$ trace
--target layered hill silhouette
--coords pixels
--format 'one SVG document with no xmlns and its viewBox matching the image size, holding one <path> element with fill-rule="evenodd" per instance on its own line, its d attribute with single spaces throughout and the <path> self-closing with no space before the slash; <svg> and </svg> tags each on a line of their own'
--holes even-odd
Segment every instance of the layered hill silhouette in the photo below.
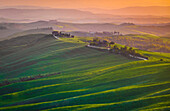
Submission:
<svg viewBox="0 0 170 111">
<path fill-rule="evenodd" d="M 108 9 L 109 10 L 105 9 L 100 9 L 92 8 L 80 9 L 82 10 L 91 11 L 89 12 L 98 13 L 102 13 L 116 15 L 160 15 L 158 16 L 165 15 L 170 15 L 170 6 L 147 6 L 143 7 L 137 6 L 139 7 L 135 6 L 137 7 L 129 7 L 117 9 L 110 10 Z"/>
<path fill-rule="evenodd" d="M 63 21 L 70 22 L 68 21 L 75 22 L 85 23 L 90 22 L 92 23 L 97 22 L 110 22 L 119 23 L 124 21 L 125 22 L 146 23 L 167 23 L 169 20 L 169 15 L 170 11 L 169 9 L 170 7 L 157 6 L 147 7 L 130 7 L 119 9 L 110 10 L 98 9 L 58 9 L 42 7 L 31 7 L 18 6 L 14 7 L 5 7 L 0 9 L 0 17 L 8 19 L 5 21 L 9 21 L 9 19 L 15 19 L 12 21 L 17 20 L 24 21 L 47 20 L 57 19 L 61 21 Z"/>
<path fill-rule="evenodd" d="M 31 19 L 31 18 L 35 20 L 36 18 L 36 20 L 39 19 L 37 20 L 44 19 L 49 19 L 47 20 L 51 19 L 68 18 L 76 19 L 74 18 L 92 18 L 96 17 L 96 15 L 90 12 L 77 10 L 75 9 L 20 9 L 12 8 L 9 8 L 5 9 L 0 9 L 0 16 L 9 18 L 18 19 L 23 19 L 28 18 L 26 19 Z"/>
</svg>

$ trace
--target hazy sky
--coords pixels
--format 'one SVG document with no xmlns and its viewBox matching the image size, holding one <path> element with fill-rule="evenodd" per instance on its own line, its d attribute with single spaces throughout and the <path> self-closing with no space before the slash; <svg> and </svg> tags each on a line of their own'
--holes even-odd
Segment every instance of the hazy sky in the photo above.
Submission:
<svg viewBox="0 0 170 111">
<path fill-rule="evenodd" d="M 42 6 L 56 8 L 95 8 L 112 9 L 121 8 L 125 7 L 138 6 L 170 6 L 170 0 L 0 0 L 0 6 L 4 6 L 25 5 Z"/>
</svg>

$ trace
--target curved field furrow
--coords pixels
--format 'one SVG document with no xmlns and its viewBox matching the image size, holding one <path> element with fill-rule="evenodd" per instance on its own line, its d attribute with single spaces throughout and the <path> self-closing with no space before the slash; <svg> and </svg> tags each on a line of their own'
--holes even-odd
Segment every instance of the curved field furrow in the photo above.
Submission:
<svg viewBox="0 0 170 111">
<path fill-rule="evenodd" d="M 167 58 L 161 62 L 159 58 L 155 59 L 156 57 L 154 53 L 148 52 L 143 53 L 150 55 L 153 59 L 146 61 L 142 61 L 134 59 L 129 59 L 125 57 L 104 51 L 97 50 L 84 47 L 85 43 L 81 42 L 77 42 L 79 38 L 71 39 L 67 39 L 65 38 L 60 41 L 52 40 L 47 40 L 42 43 L 31 46 L 33 47 L 28 47 L 23 50 L 15 52 L 0 59 L 4 64 L 0 64 L 0 82 L 5 79 L 12 80 L 18 80 L 22 77 L 32 76 L 40 74 L 50 74 L 59 73 L 61 74 L 29 81 L 20 82 L 0 87 L 0 110 L 5 111 L 37 111 L 41 110 L 50 111 L 95 111 L 109 111 L 116 110 L 114 111 L 143 110 L 166 110 L 169 108 L 170 90 L 169 88 L 170 84 L 170 76 L 169 74 L 170 62 Z M 165 54 L 158 56 L 164 58 Z"/>
</svg>

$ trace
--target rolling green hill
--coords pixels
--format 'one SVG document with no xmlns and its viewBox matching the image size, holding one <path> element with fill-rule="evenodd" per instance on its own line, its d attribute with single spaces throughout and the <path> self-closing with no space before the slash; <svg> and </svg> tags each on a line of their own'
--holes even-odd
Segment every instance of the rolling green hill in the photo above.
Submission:
<svg viewBox="0 0 170 111">
<path fill-rule="evenodd" d="M 59 73 L 56 75 L 29 81 L 18 82 L 0 87 L 0 110 L 5 111 L 37 111 L 41 110 L 46 111 L 115 111 L 142 110 L 147 111 L 158 110 L 168 110 L 170 105 L 170 77 L 169 73 L 170 63 L 170 55 L 165 53 L 156 53 L 143 51 L 139 51 L 151 58 L 147 61 L 131 59 L 105 51 L 98 50 L 85 47 L 86 43 L 83 42 L 77 37 L 73 39 L 65 38 L 61 40 L 55 40 L 52 36 L 48 35 L 39 34 L 37 35 L 29 35 L 26 37 L 20 37 L 6 41 L 1 42 L 2 46 L 0 52 L 4 55 L 0 57 L 0 80 L 1 82 L 5 80 L 11 81 L 18 80 L 22 77 L 34 76 L 40 74 L 41 75 Z M 15 40 L 19 42 L 11 43 Z M 10 42 L 10 46 L 6 45 Z M 163 62 L 159 60 L 163 58 Z"/>
</svg>

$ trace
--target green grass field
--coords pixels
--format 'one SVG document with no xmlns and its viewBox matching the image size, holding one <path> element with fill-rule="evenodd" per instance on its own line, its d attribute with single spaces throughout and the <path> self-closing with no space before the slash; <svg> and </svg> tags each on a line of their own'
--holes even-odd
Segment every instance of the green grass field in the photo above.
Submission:
<svg viewBox="0 0 170 111">
<path fill-rule="evenodd" d="M 0 59 L 1 62 L 0 67 L 0 82 L 6 79 L 11 80 L 16 80 L 21 77 L 30 76 L 41 74 L 51 74 L 61 72 L 61 74 L 26 82 L 20 82 L 0 87 L 0 111 L 37 111 L 41 110 L 46 111 L 126 111 L 130 110 L 139 111 L 153 111 L 168 110 L 170 107 L 170 73 L 169 75 L 170 67 L 170 55 L 165 53 L 156 53 L 143 51 L 139 51 L 147 56 L 151 59 L 147 61 L 133 59 L 129 59 L 120 55 L 113 54 L 106 51 L 102 51 L 85 47 L 85 43 L 79 40 L 81 38 L 67 39 L 66 38 L 61 40 L 47 39 L 32 46 L 23 48 L 23 45 L 17 47 L 12 46 L 7 49 L 12 50 L 17 50 L 17 51 L 7 55 L 2 56 Z M 163 62 L 159 60 L 163 58 Z"/>
</svg>

